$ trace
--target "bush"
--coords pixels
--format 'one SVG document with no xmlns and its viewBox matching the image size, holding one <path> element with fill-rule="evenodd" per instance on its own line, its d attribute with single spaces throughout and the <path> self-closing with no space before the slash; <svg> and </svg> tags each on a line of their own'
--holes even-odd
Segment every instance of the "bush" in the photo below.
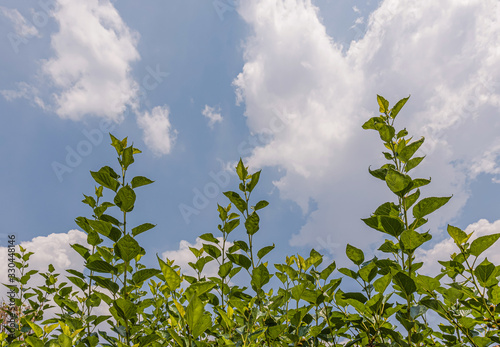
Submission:
<svg viewBox="0 0 500 347">
<path fill-rule="evenodd" d="M 415 251 L 432 238 L 430 232 L 419 232 L 430 215 L 448 202 L 451 197 L 421 197 L 420 187 L 430 184 L 430 180 L 410 177 L 408 173 L 425 158 L 414 156 L 425 138 L 413 141 L 405 129 L 398 131 L 394 128 L 395 119 L 409 98 L 404 98 L 390 108 L 387 100 L 377 95 L 381 115 L 368 120 L 362 128 L 377 131 L 387 151 L 382 153 L 389 163 L 369 173 L 385 183 L 395 196 L 395 201 L 382 203 L 372 215 L 363 220 L 369 227 L 383 233 L 386 238 L 378 250 L 388 258 L 366 257 L 362 250 L 346 244 L 346 255 L 353 264 L 352 268 L 336 268 L 335 262 L 322 265 L 323 256 L 313 249 L 307 257 L 295 255 L 286 258 L 285 263 L 270 265 L 264 259 L 275 245 L 254 249 L 254 239 L 260 227 L 259 211 L 269 204 L 265 201 L 252 202 L 251 196 L 258 183 L 261 172 L 249 173 L 241 158 L 235 170 L 239 178 L 239 192 L 231 191 L 223 193 L 230 200 L 228 205 L 218 205 L 220 238 L 208 233 L 199 236 L 205 242 L 200 249 L 190 248 L 197 261 L 188 264 L 196 271 L 196 277 L 184 275 L 173 260 L 158 258 L 158 268 L 148 268 L 140 262 L 145 253 L 136 236 L 155 227 L 151 222 L 131 227 L 126 220 L 136 201 L 135 190 L 154 182 L 140 175 L 126 181 L 127 171 L 139 150 L 110 134 L 112 143 L 118 155 L 119 172 L 107 166 L 91 174 L 98 185 L 93 196 L 85 196 L 83 201 L 92 211 L 92 218 L 78 217 L 75 222 L 87 235 L 88 247 L 78 244 L 70 245 L 84 260 L 88 275 L 76 270 L 66 270 L 66 282 L 61 282 L 53 266 L 44 274 L 45 285 L 35 288 L 27 286 L 35 270 L 26 272 L 31 254 L 20 246 L 15 263 L 20 273 L 15 285 L 5 285 L 16 294 L 15 309 L 4 304 L 0 320 L 3 324 L 12 316 L 14 328 L 4 324 L 0 339 L 3 346 L 245 346 L 487 346 L 500 343 L 500 268 L 480 256 L 499 239 L 500 234 L 482 236 L 469 243 L 471 235 L 450 225 L 448 231 L 458 249 L 447 261 L 439 262 L 444 267 L 436 278 L 417 273 L 423 264 L 415 261 Z M 345 276 L 360 284 L 359 292 L 343 292 L 341 284 Z M 427 312 L 434 312 L 443 319 L 437 330 L 427 322 Z M 240 272 L 247 279 L 248 287 L 235 286 L 230 280 Z M 218 266 L 217 276 L 205 276 L 204 266 L 215 261 Z M 54 303 L 62 312 L 44 321 L 44 313 Z M 95 315 L 95 309 L 102 305 L 109 307 L 109 315 Z M 268 283 L 274 275 L 281 283 L 280 288 L 269 288 Z M 104 190 L 113 196 L 112 202 L 104 200 Z M 113 335 L 101 330 L 104 323 L 108 324 Z M 242 228 L 245 232 L 241 241 L 238 234 Z M 337 278 L 331 277 L 336 272 L 344 276 Z M 115 217 L 108 213 L 113 208 Z"/>
</svg>

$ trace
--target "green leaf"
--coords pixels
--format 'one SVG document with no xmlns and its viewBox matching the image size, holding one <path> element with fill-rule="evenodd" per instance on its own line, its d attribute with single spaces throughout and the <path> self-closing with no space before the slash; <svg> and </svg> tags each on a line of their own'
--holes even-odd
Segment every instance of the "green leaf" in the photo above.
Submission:
<svg viewBox="0 0 500 347">
<path fill-rule="evenodd" d="M 213 245 L 209 244 L 203 244 L 203 248 L 207 254 L 208 254 L 214 258 L 216 259 L 220 257 L 221 256 L 221 252 L 219 248 Z"/>
<path fill-rule="evenodd" d="M 111 144 L 115 149 L 118 155 L 121 155 L 123 151 L 124 147 L 121 141 L 119 140 L 114 136 L 111 133 L 109 134 L 112 142 Z"/>
<path fill-rule="evenodd" d="M 410 96 L 409 96 L 398 101 L 392 109 L 391 108 L 390 114 L 391 118 L 395 119 L 398 114 L 402 108 L 406 103 L 408 100 Z M 405 136 L 407 135 L 402 135 Z"/>
<path fill-rule="evenodd" d="M 414 280 L 404 273 L 403 272 L 399 272 L 394 275 L 393 280 L 394 283 L 399 286 L 402 292 L 405 296 L 405 298 L 407 298 L 417 290 Z"/>
<path fill-rule="evenodd" d="M 423 143 L 425 139 L 423 136 L 421 139 L 413 142 L 406 146 L 399 154 L 399 158 L 404 162 L 408 162 L 408 161 L 415 153 Z"/>
<path fill-rule="evenodd" d="M 383 97 L 379 95 L 377 95 L 377 101 L 379 105 L 379 110 L 381 113 L 385 113 L 389 111 L 389 102 Z"/>
<path fill-rule="evenodd" d="M 424 237 L 420 234 L 414 230 L 404 230 L 401 235 L 400 240 L 400 241 L 402 245 L 402 249 L 406 251 L 407 252 L 412 252 L 423 244 L 425 241 Z"/>
<path fill-rule="evenodd" d="M 433 197 L 425 198 L 419 201 L 413 208 L 413 214 L 414 218 L 422 218 L 438 209 L 447 203 L 451 199 L 451 195 L 450 197 Z"/>
<path fill-rule="evenodd" d="M 99 171 L 95 172 L 90 171 L 91 175 L 97 183 L 103 186 L 116 192 L 116 191 L 120 185 L 120 184 L 116 179 L 111 176 L 110 172 L 110 168 L 106 167 L 102 167 Z M 114 172 L 111 168 L 111 172 L 113 172 L 114 174 Z"/>
<path fill-rule="evenodd" d="M 131 146 L 124 149 L 122 155 L 122 163 L 124 170 L 127 170 L 128 166 L 134 162 L 133 153 L 133 147 Z"/>
<path fill-rule="evenodd" d="M 373 284 L 374 287 L 377 292 L 382 294 L 390 283 L 391 281 L 391 274 L 389 273 L 377 279 Z"/>
<path fill-rule="evenodd" d="M 420 164 L 420 163 L 425 157 L 425 156 L 423 157 L 417 157 L 407 160 L 405 167 L 405 172 L 408 172 Z"/>
<path fill-rule="evenodd" d="M 388 169 L 384 168 L 377 169 L 372 171 L 369 166 L 368 170 L 370 174 L 376 178 L 380 179 L 385 181 L 386 176 L 388 171 Z"/>
<path fill-rule="evenodd" d="M 119 207 L 123 212 L 129 212 L 133 210 L 135 201 L 136 199 L 136 195 L 132 188 L 129 185 L 122 187 L 117 193 L 114 199 L 114 202 L 118 208 Z"/>
<path fill-rule="evenodd" d="M 479 282 L 480 285 L 484 287 L 489 287 L 488 282 L 491 277 L 495 272 L 496 269 L 494 265 L 486 259 L 479 265 L 478 265 L 474 271 L 474 273 Z"/>
<path fill-rule="evenodd" d="M 226 262 L 219 267 L 218 274 L 221 278 L 223 278 L 227 276 L 232 268 L 232 263 L 230 262 Z"/>
<path fill-rule="evenodd" d="M 257 172 L 256 172 L 253 174 L 252 174 L 250 183 L 247 186 L 247 191 L 251 193 L 257 184 L 259 180 L 261 172 L 261 170 Z"/>
<path fill-rule="evenodd" d="M 138 187 L 154 183 L 154 181 L 142 176 L 135 176 L 131 181 L 131 185 L 134 189 Z"/>
<path fill-rule="evenodd" d="M 200 235 L 199 238 L 205 241 L 211 242 L 217 244 L 219 243 L 219 240 L 214 237 L 212 233 L 207 233 Z"/>
<path fill-rule="evenodd" d="M 91 226 L 93 230 L 105 236 L 109 236 L 110 233 L 112 228 L 112 224 L 108 222 L 96 220 L 87 220 L 87 223 Z"/>
<path fill-rule="evenodd" d="M 247 178 L 248 174 L 247 170 L 244 165 L 241 158 L 240 159 L 236 167 L 236 171 L 240 180 L 243 180 Z"/>
<path fill-rule="evenodd" d="M 95 260 L 86 264 L 86 268 L 87 268 L 92 271 L 104 273 L 117 273 L 117 268 L 106 262 L 101 260 Z"/>
<path fill-rule="evenodd" d="M 383 121 L 382 117 L 372 117 L 362 125 L 362 128 L 366 130 L 370 129 L 377 130 L 377 126 L 380 126 L 377 124 L 384 123 L 384 119 Z"/>
<path fill-rule="evenodd" d="M 440 287 L 440 283 L 439 279 L 423 275 L 418 275 L 415 279 L 416 284 L 419 291 L 421 293 L 433 292 L 435 290 Z"/>
<path fill-rule="evenodd" d="M 186 321 L 190 329 L 190 332 L 193 338 L 196 339 L 207 329 L 212 325 L 211 318 L 209 314 L 204 310 L 204 305 L 200 298 L 196 295 L 193 295 L 186 309 Z"/>
<path fill-rule="evenodd" d="M 320 275 L 320 279 L 325 280 L 328 278 L 335 269 L 336 268 L 336 264 L 334 260 L 333 262 L 324 269 L 321 271 Z"/>
<path fill-rule="evenodd" d="M 384 216 L 378 216 L 379 221 L 381 226 L 385 232 L 395 237 L 398 237 L 403 231 L 405 227 L 403 223 L 400 219 L 396 217 Z"/>
<path fill-rule="evenodd" d="M 247 203 L 240 197 L 238 193 L 231 191 L 230 191 L 222 193 L 231 201 L 232 204 L 236 206 L 238 210 L 242 213 L 245 211 L 246 211 L 247 205 Z"/>
<path fill-rule="evenodd" d="M 228 234 L 232 231 L 240 224 L 240 220 L 238 219 L 234 219 L 226 223 L 224 227 L 224 231 Z"/>
<path fill-rule="evenodd" d="M 258 258 L 261 259 L 276 247 L 275 246 L 274 244 L 271 246 L 267 246 L 260 249 L 257 254 Z"/>
<path fill-rule="evenodd" d="M 239 254 L 227 254 L 228 258 L 234 263 L 239 266 L 241 266 L 247 270 L 251 267 L 251 260 L 247 257 L 245 255 Z"/>
<path fill-rule="evenodd" d="M 471 244 L 470 249 L 470 253 L 474 256 L 478 256 L 494 244 L 500 237 L 500 233 L 489 235 L 488 235 L 480 237 L 474 240 Z"/>
<path fill-rule="evenodd" d="M 391 142 L 395 134 L 395 129 L 391 126 L 383 124 L 378 129 L 380 137 L 383 141 L 387 142 Z"/>
<path fill-rule="evenodd" d="M 339 268 L 338 271 L 343 274 L 351 278 L 356 279 L 358 278 L 358 273 L 353 271 L 353 270 L 346 268 Z"/>
<path fill-rule="evenodd" d="M 103 277 L 99 276 L 90 276 L 90 277 L 95 283 L 101 287 L 109 290 L 113 293 L 115 294 L 118 292 L 119 288 L 118 284 L 112 281 L 108 278 Z"/>
<path fill-rule="evenodd" d="M 26 339 L 25 339 L 28 344 L 33 347 L 44 347 L 44 345 L 43 341 L 33 336 L 27 336 Z M 71 347 L 71 345 L 63 344 L 62 347 Z M 63 335 L 61 336 L 66 336 L 64 335 Z M 18 346 L 20 346 L 19 344 Z"/>
<path fill-rule="evenodd" d="M 260 219 L 257 213 L 256 212 L 252 212 L 245 222 L 245 226 L 248 235 L 254 235 L 259 229 L 259 223 Z"/>
<path fill-rule="evenodd" d="M 396 136 L 398 139 L 404 137 L 408 135 L 408 131 L 405 129 L 407 128 L 400 130 L 397 134 Z"/>
<path fill-rule="evenodd" d="M 117 312 L 123 319 L 128 320 L 132 319 L 136 316 L 137 308 L 133 303 L 123 298 L 119 298 L 113 302 L 113 306 L 117 311 Z"/>
<path fill-rule="evenodd" d="M 72 244 L 71 247 L 85 259 L 89 259 L 88 258 L 90 255 L 90 250 L 87 248 L 79 244 Z"/>
<path fill-rule="evenodd" d="M 165 278 L 165 282 L 171 291 L 175 291 L 180 285 L 182 281 L 182 280 L 179 274 L 161 259 L 157 256 L 158 261 L 163 274 Z"/>
<path fill-rule="evenodd" d="M 359 249 L 349 244 L 347 244 L 346 249 L 346 254 L 349 259 L 355 264 L 357 265 L 361 265 L 364 261 L 364 253 Z"/>
<path fill-rule="evenodd" d="M 160 273 L 161 273 L 161 271 L 157 269 L 141 269 L 136 272 L 132 275 L 132 279 L 136 284 L 140 284 L 152 277 Z"/>
<path fill-rule="evenodd" d="M 256 211 L 265 207 L 269 205 L 269 203 L 267 201 L 263 200 L 261 201 L 260 201 L 254 206 L 254 210 Z"/>
<path fill-rule="evenodd" d="M 116 243 L 114 249 L 116 255 L 126 262 L 128 262 L 136 257 L 141 252 L 141 248 L 138 242 L 131 236 L 127 234 Z"/>
<path fill-rule="evenodd" d="M 269 272 L 267 268 L 264 264 L 261 264 L 253 270 L 252 275 L 251 284 L 253 289 L 257 292 L 266 284 L 269 282 L 270 278 Z"/>
<path fill-rule="evenodd" d="M 447 229 L 448 233 L 453 239 L 457 245 L 462 245 L 468 238 L 467 234 L 465 232 L 458 228 L 450 225 L 448 225 Z"/>
<path fill-rule="evenodd" d="M 393 170 L 388 170 L 386 177 L 385 175 L 385 180 L 388 186 L 392 192 L 396 193 L 400 192 L 406 188 L 407 188 L 410 183 L 412 183 L 412 182 L 411 178 L 407 175 L 402 174 L 397 171 Z"/>
<path fill-rule="evenodd" d="M 132 229 L 132 234 L 133 236 L 137 236 L 138 235 L 155 227 L 156 225 L 149 223 L 145 223 L 133 228 Z"/>
<path fill-rule="evenodd" d="M 418 178 L 413 180 L 412 181 L 412 190 L 418 188 L 422 186 L 428 185 L 431 181 L 430 179 L 426 179 Z"/>
</svg>

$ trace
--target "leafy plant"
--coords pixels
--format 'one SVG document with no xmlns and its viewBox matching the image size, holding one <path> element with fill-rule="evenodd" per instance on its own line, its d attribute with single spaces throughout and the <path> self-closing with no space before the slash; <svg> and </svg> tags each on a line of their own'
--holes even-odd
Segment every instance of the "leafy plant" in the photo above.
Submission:
<svg viewBox="0 0 500 347">
<path fill-rule="evenodd" d="M 313 248 L 305 258 L 299 254 L 286 257 L 285 262 L 271 265 L 264 259 L 276 246 L 271 245 L 255 250 L 255 238 L 261 229 L 260 210 L 269 206 L 267 201 L 250 201 L 262 172 L 249 173 L 241 158 L 235 168 L 239 179 L 238 191 L 224 192 L 229 203 L 217 206 L 220 222 L 215 233 L 201 234 L 202 248 L 191 248 L 195 261 L 188 263 L 195 275 L 184 274 L 174 260 L 157 258 L 159 268 L 148 268 L 140 262 L 146 252 L 139 242 L 141 234 L 154 228 L 152 222 L 130 227 L 128 220 L 137 202 L 137 191 L 154 182 L 141 175 L 128 180 L 127 172 L 141 151 L 110 134 L 111 142 L 118 156 L 118 174 L 110 165 L 90 173 L 97 184 L 93 196 L 85 195 L 83 201 L 91 210 L 91 217 L 77 217 L 75 222 L 87 235 L 87 245 L 73 244 L 72 248 L 84 259 L 86 269 L 82 272 L 70 268 L 63 277 L 52 266 L 44 273 L 29 269 L 30 252 L 20 246 L 15 265 L 20 275 L 15 278 L 16 285 L 5 285 L 15 293 L 15 310 L 4 304 L 0 314 L 0 324 L 4 325 L 0 340 L 2 346 L 64 347 L 69 346 L 154 346 L 406 346 L 489 346 L 500 343 L 500 268 L 480 256 L 500 238 L 500 233 L 474 238 L 458 228 L 448 225 L 448 232 L 458 248 L 448 261 L 439 261 L 443 268 L 437 277 L 429 277 L 418 272 L 424 263 L 416 261 L 415 252 L 431 239 L 430 231 L 422 231 L 430 215 L 446 204 L 451 197 L 421 197 L 421 189 L 432 181 L 425 178 L 413 178 L 408 174 L 425 159 L 416 155 L 425 138 L 414 140 L 405 129 L 396 130 L 394 121 L 409 98 L 401 99 L 391 109 L 387 100 L 377 95 L 380 114 L 364 123 L 362 128 L 376 131 L 383 142 L 387 164 L 368 173 L 385 183 L 394 196 L 394 200 L 381 204 L 372 215 L 363 220 L 367 226 L 383 234 L 385 239 L 378 249 L 379 256 L 369 255 L 353 245 L 346 245 L 346 254 L 353 266 L 336 269 L 336 263 L 323 264 L 323 256 Z M 36 288 L 29 287 L 31 277 L 36 274 L 43 276 L 45 284 Z M 437 327 L 428 323 L 427 312 L 434 312 L 443 319 Z M 344 278 L 358 283 L 360 291 L 345 292 Z M 207 273 L 207 264 L 216 265 L 216 273 Z M 17 323 L 13 329 L 5 324 L 11 317 Z M 48 309 L 59 310 L 44 321 Z M 274 276 L 279 284 L 277 288 L 270 286 Z M 105 307 L 110 314 L 96 314 Z M 235 285 L 235 281 L 247 283 L 243 287 Z M 102 329 L 104 324 L 108 324 L 108 332 Z"/>
</svg>

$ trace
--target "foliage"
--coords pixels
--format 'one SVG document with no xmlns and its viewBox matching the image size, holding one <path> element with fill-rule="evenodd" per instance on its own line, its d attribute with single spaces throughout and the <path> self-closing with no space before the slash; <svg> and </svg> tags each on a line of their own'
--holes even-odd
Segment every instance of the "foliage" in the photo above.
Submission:
<svg viewBox="0 0 500 347">
<path fill-rule="evenodd" d="M 90 174 L 98 184 L 93 196 L 84 195 L 83 203 L 90 206 L 92 217 L 77 217 L 75 222 L 87 235 L 88 246 L 76 244 L 70 245 L 85 261 L 86 274 L 70 268 L 63 277 L 52 266 L 43 274 L 46 284 L 35 289 L 27 285 L 37 270 L 26 271 L 31 253 L 20 247 L 15 264 L 20 273 L 15 285 L 5 285 L 16 293 L 16 310 L 3 306 L 0 322 L 11 316 L 17 321 L 15 329 L 5 325 L 0 335 L 1 346 L 137 346 L 454 346 L 471 346 L 482 347 L 500 343 L 500 268 L 480 256 L 499 239 L 500 234 L 481 236 L 470 243 L 471 235 L 453 226 L 448 226 L 448 232 L 458 249 L 447 261 L 441 261 L 441 275 L 430 277 L 417 273 L 423 264 L 415 261 L 415 252 L 432 238 L 430 232 L 422 230 L 430 215 L 448 202 L 451 197 L 421 197 L 420 189 L 430 183 L 430 179 L 410 177 L 409 173 L 425 159 L 415 155 L 425 138 L 414 140 L 405 129 L 395 131 L 395 119 L 409 98 L 402 99 L 391 108 L 383 97 L 377 96 L 380 114 L 364 123 L 363 128 L 377 131 L 387 151 L 382 153 L 388 162 L 378 169 L 368 171 L 372 176 L 383 181 L 394 195 L 394 200 L 380 205 L 373 214 L 363 220 L 367 226 L 383 234 L 386 238 L 377 251 L 387 257 L 367 256 L 353 245 L 346 245 L 346 254 L 354 266 L 336 269 L 336 263 L 322 264 L 323 256 L 313 248 L 308 256 L 294 255 L 286 258 L 284 263 L 271 265 L 264 259 L 275 245 L 255 249 L 254 239 L 260 229 L 260 211 L 268 205 L 267 201 L 252 202 L 251 197 L 262 172 L 249 173 L 241 158 L 236 167 L 240 190 L 224 192 L 229 202 L 226 206 L 217 205 L 220 221 L 217 234 L 207 233 L 199 236 L 204 242 L 201 248 L 190 248 L 197 261 L 188 263 L 197 276 L 184 275 L 173 260 L 158 258 L 158 268 L 148 268 L 140 262 L 146 252 L 139 243 L 140 235 L 154 228 L 155 224 L 147 223 L 131 227 L 126 220 L 136 204 L 136 190 L 154 182 L 140 175 L 126 180 L 128 169 L 140 151 L 110 134 L 112 144 L 118 156 L 119 172 L 107 165 Z M 358 283 L 361 290 L 346 293 L 341 285 L 347 277 Z M 434 312 L 443 319 L 437 330 L 428 323 L 428 312 Z M 205 267 L 209 263 L 217 264 L 217 275 L 207 277 Z M 231 283 L 234 277 L 245 278 L 249 286 L 241 287 Z M 60 311 L 44 321 L 44 313 L 54 306 Z M 279 288 L 271 288 L 269 282 L 274 275 L 280 283 Z M 109 315 L 96 314 L 96 308 L 108 307 Z M 113 334 L 103 331 L 105 322 Z M 103 198 L 109 193 L 111 202 Z"/>
</svg>

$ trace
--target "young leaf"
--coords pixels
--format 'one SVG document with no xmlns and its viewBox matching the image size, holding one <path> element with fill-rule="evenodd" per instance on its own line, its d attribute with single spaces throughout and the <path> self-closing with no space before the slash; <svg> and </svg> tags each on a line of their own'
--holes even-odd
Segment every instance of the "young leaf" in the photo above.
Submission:
<svg viewBox="0 0 500 347">
<path fill-rule="evenodd" d="M 392 192 L 397 193 L 403 190 L 408 187 L 408 185 L 413 182 L 412 181 L 410 177 L 406 175 L 402 174 L 397 171 L 393 170 L 388 170 L 386 177 L 385 175 L 385 180 L 388 186 Z"/>
<path fill-rule="evenodd" d="M 247 186 L 247 191 L 251 193 L 257 184 L 259 180 L 261 172 L 261 171 L 262 170 L 258 171 L 253 174 L 252 174 L 250 183 Z"/>
<path fill-rule="evenodd" d="M 405 296 L 405 298 L 407 298 L 417 290 L 414 280 L 404 273 L 403 272 L 399 272 L 394 275 L 393 280 L 394 283 L 399 286 L 401 290 Z"/>
<path fill-rule="evenodd" d="M 408 162 L 423 143 L 425 139 L 423 136 L 420 140 L 415 141 L 412 143 L 406 146 L 399 154 L 399 158 L 404 162 Z"/>
<path fill-rule="evenodd" d="M 465 232 L 458 228 L 450 225 L 448 225 L 447 229 L 448 233 L 453 239 L 457 245 L 460 245 L 464 243 L 468 238 L 467 234 Z"/>
<path fill-rule="evenodd" d="M 269 282 L 270 278 L 269 272 L 267 268 L 264 264 L 261 264 L 253 270 L 252 275 L 251 284 L 253 289 L 257 292 L 266 284 Z"/>
<path fill-rule="evenodd" d="M 149 223 L 145 223 L 133 228 L 132 229 L 132 235 L 135 236 L 136 236 L 142 233 L 155 227 L 156 225 Z"/>
<path fill-rule="evenodd" d="M 402 108 L 406 103 L 408 100 L 410 96 L 407 97 L 402 99 L 397 102 L 393 107 L 390 112 L 391 119 L 392 117 L 394 120 Z M 404 134 L 403 136 L 405 136 Z"/>
<path fill-rule="evenodd" d="M 447 203 L 451 199 L 451 195 L 450 197 L 433 197 L 425 198 L 419 201 L 413 208 L 413 214 L 414 218 L 418 219 L 423 217 L 433 212 L 441 207 Z"/>
<path fill-rule="evenodd" d="M 379 110 L 381 113 L 385 113 L 389 111 L 389 102 L 383 97 L 379 95 L 377 95 L 377 101 L 379 105 Z"/>
<path fill-rule="evenodd" d="M 268 201 L 262 200 L 260 201 L 254 206 L 254 210 L 256 211 L 265 207 L 269 205 Z"/>
<path fill-rule="evenodd" d="M 137 188 L 138 187 L 154 183 L 154 181 L 142 176 L 135 176 L 131 181 L 131 185 L 133 189 Z"/>
<path fill-rule="evenodd" d="M 230 191 L 222 193 L 231 201 L 231 203 L 235 205 L 238 210 L 242 213 L 246 210 L 247 206 L 247 203 L 240 197 L 238 193 Z"/>
<path fill-rule="evenodd" d="M 500 237 L 500 233 L 489 235 L 488 235 L 480 237 L 474 240 L 471 244 L 470 249 L 470 253 L 474 256 L 478 256 L 494 244 Z"/>
<path fill-rule="evenodd" d="M 105 169 L 103 168 L 97 172 L 90 171 L 91 175 L 97 183 L 103 186 L 116 192 L 120 184 L 117 180 L 111 177 L 109 173 L 102 169 Z"/>
<path fill-rule="evenodd" d="M 175 291 L 180 285 L 182 281 L 181 277 L 180 276 L 172 267 L 165 263 L 162 259 L 157 256 L 158 261 L 163 274 L 165 278 L 165 282 L 168 287 L 171 291 Z"/>
<path fill-rule="evenodd" d="M 353 263 L 357 265 L 361 265 L 364 261 L 364 253 L 359 249 L 349 244 L 347 244 L 346 250 L 346 254 L 347 256 Z"/>
<path fill-rule="evenodd" d="M 198 295 L 193 295 L 190 300 L 189 305 L 187 306 L 185 315 L 186 317 L 186 321 L 190 329 L 190 332 L 193 338 L 196 339 L 207 329 L 212 325 L 211 318 L 209 314 L 204 310 L 204 305 Z"/>
<path fill-rule="evenodd" d="M 129 212 L 133 210 L 136 198 L 136 194 L 135 193 L 131 187 L 127 185 L 127 186 L 122 187 L 117 193 L 114 199 L 114 202 L 118 208 L 119 207 L 123 212 Z"/>
<path fill-rule="evenodd" d="M 133 154 L 133 150 L 132 146 L 131 146 L 124 149 L 122 155 L 122 164 L 124 169 L 127 170 L 128 166 L 134 162 Z"/>
<path fill-rule="evenodd" d="M 127 234 L 116 243 L 114 249 L 116 255 L 126 262 L 130 261 L 140 254 L 141 250 L 139 243 L 131 236 Z"/>
<path fill-rule="evenodd" d="M 254 235 L 259 229 L 259 223 L 260 219 L 257 213 L 256 212 L 252 212 L 245 222 L 245 227 L 247 231 L 247 234 L 252 235 Z"/>
<path fill-rule="evenodd" d="M 237 165 L 236 169 L 239 179 L 242 180 L 246 179 L 248 175 L 248 173 L 243 163 L 241 157 Z"/>
<path fill-rule="evenodd" d="M 271 246 L 267 246 L 262 248 L 258 251 L 257 256 L 261 259 L 276 247 L 275 246 L 274 244 Z"/>
</svg>

